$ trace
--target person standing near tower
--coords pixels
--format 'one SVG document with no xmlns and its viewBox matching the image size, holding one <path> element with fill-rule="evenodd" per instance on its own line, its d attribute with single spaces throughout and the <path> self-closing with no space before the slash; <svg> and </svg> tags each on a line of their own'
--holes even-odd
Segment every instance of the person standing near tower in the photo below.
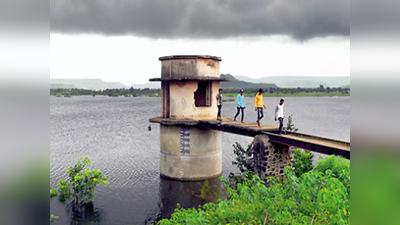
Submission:
<svg viewBox="0 0 400 225">
<path fill-rule="evenodd" d="M 216 95 L 217 105 L 218 109 L 217 120 L 221 120 L 220 121 L 222 120 L 221 117 L 222 99 L 222 89 L 219 89 L 219 93 Z"/>
<path fill-rule="evenodd" d="M 279 130 L 278 134 L 280 135 L 282 131 L 284 115 L 283 111 L 284 107 L 284 99 L 280 99 L 280 103 L 276 106 L 275 113 L 275 120 L 276 122 L 278 117 L 279 123 Z"/>
<path fill-rule="evenodd" d="M 245 102 L 243 93 L 243 89 L 241 89 L 240 92 L 237 97 L 237 112 L 234 118 L 234 121 L 236 121 L 236 119 L 240 112 L 240 110 L 242 114 L 241 121 L 243 124 L 244 116 Z"/>
<path fill-rule="evenodd" d="M 257 112 L 257 120 L 256 122 L 259 128 L 261 127 L 260 125 L 260 121 L 263 117 L 263 108 L 266 109 L 266 107 L 263 101 L 263 94 L 262 96 L 263 91 L 260 87 L 259 91 L 255 97 L 255 109 Z"/>
</svg>

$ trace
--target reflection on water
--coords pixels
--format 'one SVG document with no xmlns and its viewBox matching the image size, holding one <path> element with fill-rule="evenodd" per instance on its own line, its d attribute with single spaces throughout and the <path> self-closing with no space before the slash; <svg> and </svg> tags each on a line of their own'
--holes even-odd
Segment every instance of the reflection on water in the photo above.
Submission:
<svg viewBox="0 0 400 225">
<path fill-rule="evenodd" d="M 60 179 L 66 179 L 65 166 L 73 164 L 77 161 L 80 155 L 87 156 L 94 162 L 89 168 L 99 169 L 110 178 L 110 184 L 105 187 L 101 186 L 96 188 L 95 199 L 92 210 L 88 209 L 77 215 L 73 213 L 56 199 L 51 199 L 50 212 L 60 217 L 56 224 L 71 224 L 76 221 L 80 224 L 150 224 L 163 218 L 168 218 L 178 203 L 183 207 L 196 207 L 210 201 L 216 201 L 218 189 L 222 198 L 221 182 L 217 179 L 209 181 L 211 195 L 205 201 L 201 197 L 201 192 L 204 182 L 184 182 L 172 181 L 160 178 L 159 173 L 159 125 L 152 124 L 152 130 L 148 131 L 149 119 L 160 115 L 160 98 L 122 98 L 95 97 L 50 98 L 50 187 L 55 187 L 56 182 Z M 350 98 L 332 98 L 328 97 L 314 98 L 285 98 L 285 115 L 293 115 L 294 124 L 301 132 L 349 141 L 350 137 Z M 223 133 L 222 138 L 223 176 L 227 178 L 230 172 L 237 172 L 236 166 L 231 165 L 235 158 L 232 145 L 238 141 L 243 147 L 251 142 L 252 138 L 227 133 Z M 264 98 L 267 108 L 262 124 L 275 124 L 273 110 L 280 98 Z M 250 106 L 245 112 L 245 122 L 255 122 L 256 113 L 251 106 L 254 99 L 246 97 L 246 103 Z M 222 111 L 222 116 L 233 117 L 236 112 L 236 102 L 225 102 Z"/>
<path fill-rule="evenodd" d="M 69 216 L 70 220 L 72 224 L 84 224 L 88 221 L 99 223 L 101 222 L 101 218 L 102 210 L 97 208 L 95 208 L 93 203 L 89 203 L 89 204 L 82 205 L 78 205 L 78 206 L 72 204 L 68 204 L 66 207 L 67 213 Z"/>
<path fill-rule="evenodd" d="M 160 178 L 159 201 L 157 207 L 157 214 L 153 217 L 149 217 L 145 220 L 145 224 L 150 224 L 163 218 L 169 218 L 174 211 L 178 203 L 182 208 L 187 208 L 196 207 L 205 204 L 209 202 L 216 202 L 219 198 L 224 199 L 227 197 L 223 190 L 222 182 L 218 179 L 207 180 L 208 184 L 209 185 L 205 185 L 206 181 L 198 182 L 184 182 L 174 181 L 168 180 L 164 178 Z"/>
</svg>

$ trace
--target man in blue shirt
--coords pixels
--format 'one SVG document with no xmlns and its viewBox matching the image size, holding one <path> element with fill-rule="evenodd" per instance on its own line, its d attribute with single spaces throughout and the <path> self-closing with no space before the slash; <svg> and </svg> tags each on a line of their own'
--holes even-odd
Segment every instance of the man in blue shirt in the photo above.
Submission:
<svg viewBox="0 0 400 225">
<path fill-rule="evenodd" d="M 241 89 L 240 92 L 237 97 L 237 112 L 234 118 L 234 121 L 236 121 L 237 115 L 238 117 L 240 110 L 242 114 L 241 121 L 243 124 L 244 116 L 245 102 L 243 93 L 243 89 Z"/>
</svg>

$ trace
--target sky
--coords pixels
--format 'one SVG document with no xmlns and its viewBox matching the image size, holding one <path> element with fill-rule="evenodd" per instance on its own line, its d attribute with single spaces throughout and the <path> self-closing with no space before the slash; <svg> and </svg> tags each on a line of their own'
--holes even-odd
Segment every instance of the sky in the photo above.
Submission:
<svg viewBox="0 0 400 225">
<path fill-rule="evenodd" d="M 350 76 L 350 0 L 326 0 L 254 0 L 250 1 L 234 0 L 193 0 L 189 1 L 175 0 L 118 0 L 114 1 L 100 0 L 82 0 L 78 1 L 60 0 L 50 0 L 50 78 L 98 78 L 108 81 L 119 81 L 127 85 L 145 83 L 151 78 L 161 76 L 161 62 L 157 59 L 162 56 L 183 54 L 196 55 L 212 55 L 221 57 L 220 72 L 257 78 L 271 76 Z"/>
</svg>

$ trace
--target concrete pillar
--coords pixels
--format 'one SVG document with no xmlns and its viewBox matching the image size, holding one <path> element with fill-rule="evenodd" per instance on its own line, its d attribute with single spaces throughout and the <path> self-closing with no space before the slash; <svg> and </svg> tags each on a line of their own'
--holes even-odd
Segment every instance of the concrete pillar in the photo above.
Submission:
<svg viewBox="0 0 400 225">
<path fill-rule="evenodd" d="M 212 130 L 203 130 L 195 127 L 185 126 L 174 126 L 160 125 L 160 175 L 170 179 L 189 181 L 203 180 L 218 177 L 222 175 L 222 150 L 221 146 L 222 142 L 222 136 L 221 132 Z"/>
<path fill-rule="evenodd" d="M 205 185 L 205 181 L 193 182 L 185 182 L 173 181 L 169 179 L 165 179 L 161 178 L 160 181 L 159 195 L 159 199 L 158 204 L 159 204 L 157 218 L 166 218 L 171 216 L 175 209 L 178 203 L 184 208 L 190 208 L 194 205 L 196 206 L 211 202 L 217 202 L 217 200 L 221 198 L 223 199 L 227 197 L 223 191 L 222 181 L 221 183 L 219 179 L 212 179 L 208 180 L 209 186 L 208 184 L 209 189 L 206 193 L 206 197 L 204 200 L 201 196 L 201 190 Z"/>
<path fill-rule="evenodd" d="M 283 181 L 284 169 L 287 165 L 288 166 L 294 167 L 294 147 L 291 147 L 270 142 L 267 135 L 258 135 L 253 139 L 254 151 L 254 173 L 258 175 L 261 179 L 265 181 L 267 177 L 279 177 L 281 181 Z"/>
<path fill-rule="evenodd" d="M 152 81 L 162 81 L 162 118 L 169 121 L 160 124 L 160 175 L 167 178 L 179 180 L 203 180 L 217 177 L 222 174 L 222 150 L 221 152 L 222 137 L 220 131 L 208 130 L 204 130 L 190 125 L 186 120 L 195 121 L 206 119 L 216 119 L 217 113 L 217 101 L 215 97 L 220 87 L 220 81 L 226 80 L 220 77 L 219 65 L 221 58 L 213 56 L 195 55 L 179 55 L 175 56 L 167 56 L 158 58 L 162 62 L 161 73 L 161 78 L 149 79 Z"/>
</svg>

